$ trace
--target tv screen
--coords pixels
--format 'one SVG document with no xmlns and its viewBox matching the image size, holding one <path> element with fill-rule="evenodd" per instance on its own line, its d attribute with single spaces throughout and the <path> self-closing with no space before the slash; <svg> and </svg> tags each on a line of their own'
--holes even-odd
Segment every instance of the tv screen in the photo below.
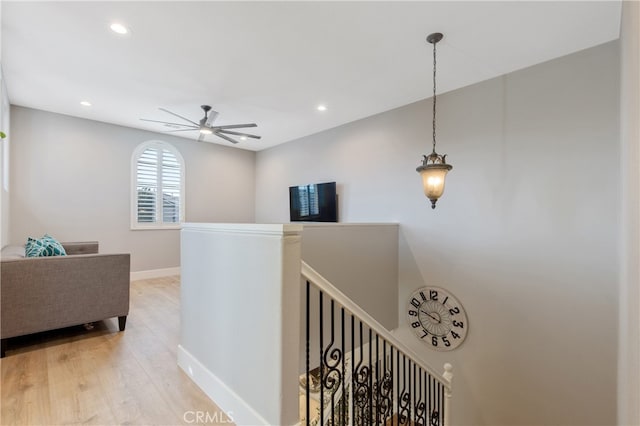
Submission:
<svg viewBox="0 0 640 426">
<path fill-rule="evenodd" d="M 323 183 L 297 186 L 293 186 L 289 188 L 290 207 L 290 221 L 296 221 L 325 222 L 337 222 L 337 203 L 336 182 Z"/>
</svg>

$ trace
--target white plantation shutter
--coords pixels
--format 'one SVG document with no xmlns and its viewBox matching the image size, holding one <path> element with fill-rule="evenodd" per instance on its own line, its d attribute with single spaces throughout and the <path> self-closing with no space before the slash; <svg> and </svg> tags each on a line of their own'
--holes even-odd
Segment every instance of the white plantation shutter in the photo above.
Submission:
<svg viewBox="0 0 640 426">
<path fill-rule="evenodd" d="M 133 162 L 134 172 L 134 184 L 132 202 L 134 209 L 132 213 L 132 228 L 140 228 L 176 227 L 184 220 L 184 168 L 183 161 L 178 151 L 169 144 L 162 142 L 153 141 L 140 145 L 134 154 Z"/>
<path fill-rule="evenodd" d="M 163 222 L 168 223 L 180 223 L 181 177 L 181 165 L 173 154 L 167 150 L 163 149 L 161 153 L 162 163 L 161 171 L 162 191 L 162 212 Z"/>
<path fill-rule="evenodd" d="M 137 196 L 137 221 L 140 223 L 155 223 L 157 216 L 156 212 L 157 208 L 157 202 L 156 204 L 158 185 L 158 148 L 147 148 L 140 156 L 137 162 L 137 182 L 136 186 Z"/>
</svg>

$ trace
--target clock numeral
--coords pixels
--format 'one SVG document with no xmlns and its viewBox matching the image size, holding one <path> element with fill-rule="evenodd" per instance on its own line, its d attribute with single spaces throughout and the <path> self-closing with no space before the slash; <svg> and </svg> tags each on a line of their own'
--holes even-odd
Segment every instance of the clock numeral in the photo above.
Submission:
<svg viewBox="0 0 640 426">
<path fill-rule="evenodd" d="M 449 311 L 450 315 L 454 315 L 460 313 L 460 311 L 459 307 L 455 307 L 451 309 L 449 309 Z"/>
<path fill-rule="evenodd" d="M 423 301 L 426 301 L 427 299 L 424 293 L 425 292 L 420 291 L 422 292 L 419 293 Z"/>
<path fill-rule="evenodd" d="M 442 338 L 443 342 L 446 347 L 449 347 L 451 344 L 449 340 L 448 340 L 446 336 L 445 336 L 443 337 Z"/>
<path fill-rule="evenodd" d="M 460 335 L 453 331 L 452 330 L 451 334 L 455 339 L 459 339 L 460 337 Z"/>
<path fill-rule="evenodd" d="M 417 311 L 413 310 L 409 310 L 408 313 L 411 316 L 418 316 L 418 315 Z"/>
<path fill-rule="evenodd" d="M 412 322 L 411 325 L 413 328 L 417 328 L 421 326 L 420 322 L 419 322 L 415 321 L 417 322 Z"/>
<path fill-rule="evenodd" d="M 434 290 L 430 290 L 429 293 L 429 299 L 437 301 L 438 299 L 438 292 Z"/>
<path fill-rule="evenodd" d="M 422 339 L 428 336 L 429 334 L 426 329 L 424 329 L 422 330 L 424 334 L 421 337 Z"/>
<path fill-rule="evenodd" d="M 447 296 L 442 302 L 443 305 L 446 304 L 447 301 L 449 297 Z"/>
<path fill-rule="evenodd" d="M 459 322 L 455 320 L 454 319 L 452 323 L 454 327 L 464 328 L 464 323 L 461 321 Z"/>
<path fill-rule="evenodd" d="M 437 336 L 436 338 L 436 336 L 432 336 L 432 345 L 434 346 L 438 346 Z"/>
<path fill-rule="evenodd" d="M 421 304 L 421 303 L 418 299 L 414 298 L 412 298 L 411 303 L 415 308 L 419 308 Z"/>
</svg>

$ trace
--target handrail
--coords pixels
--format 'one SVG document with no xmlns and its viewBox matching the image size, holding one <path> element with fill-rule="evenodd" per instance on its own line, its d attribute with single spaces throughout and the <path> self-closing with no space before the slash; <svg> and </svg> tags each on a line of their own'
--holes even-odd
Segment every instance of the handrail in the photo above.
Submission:
<svg viewBox="0 0 640 426">
<path fill-rule="evenodd" d="M 301 260 L 301 274 L 309 281 L 344 307 L 348 311 L 360 319 L 361 322 L 365 324 L 401 352 L 411 358 L 413 362 L 427 372 L 442 385 L 443 385 L 447 392 L 451 393 L 451 382 L 440 373 L 436 372 L 432 367 L 424 363 L 419 356 L 411 349 L 401 342 L 382 325 L 370 315 L 305 262 Z M 450 374 L 450 365 L 448 371 Z"/>
</svg>

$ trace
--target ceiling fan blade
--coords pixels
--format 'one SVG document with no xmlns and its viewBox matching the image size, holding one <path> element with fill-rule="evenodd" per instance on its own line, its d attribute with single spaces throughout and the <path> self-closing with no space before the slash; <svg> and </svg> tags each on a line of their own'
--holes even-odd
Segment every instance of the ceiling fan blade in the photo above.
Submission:
<svg viewBox="0 0 640 426">
<path fill-rule="evenodd" d="M 212 110 L 211 110 L 205 123 L 206 128 L 207 127 L 211 127 L 212 123 L 216 120 L 219 114 L 219 112 Z"/>
<path fill-rule="evenodd" d="M 215 135 L 228 141 L 234 144 L 238 144 L 239 142 L 220 133 L 216 132 L 214 132 Z"/>
<path fill-rule="evenodd" d="M 179 115 L 168 110 L 163 108 L 159 108 L 160 110 L 175 116 L 184 120 L 194 125 L 199 127 L 199 124 L 182 116 Z"/>
<path fill-rule="evenodd" d="M 194 126 L 185 124 L 169 122 L 155 120 L 145 119 L 141 118 L 140 120 L 143 121 L 159 123 L 169 125 L 185 127 L 190 127 L 195 128 Z"/>
<path fill-rule="evenodd" d="M 201 133 L 200 133 L 198 138 L 197 141 L 200 142 L 204 141 L 205 137 L 205 134 Z"/>
<path fill-rule="evenodd" d="M 214 126 L 210 127 L 215 131 L 215 130 L 226 129 L 243 128 L 250 127 L 257 127 L 257 124 L 253 123 L 249 123 L 251 124 L 238 124 L 232 125 Z"/>
<path fill-rule="evenodd" d="M 170 130 L 166 130 L 164 131 L 165 133 L 176 132 L 192 131 L 199 130 L 195 128 L 189 128 L 187 129 L 182 129 Z"/>
<path fill-rule="evenodd" d="M 237 132 L 222 129 L 217 131 L 219 133 L 223 133 L 232 135 L 241 136 L 257 139 L 261 139 L 261 136 Z"/>
</svg>

